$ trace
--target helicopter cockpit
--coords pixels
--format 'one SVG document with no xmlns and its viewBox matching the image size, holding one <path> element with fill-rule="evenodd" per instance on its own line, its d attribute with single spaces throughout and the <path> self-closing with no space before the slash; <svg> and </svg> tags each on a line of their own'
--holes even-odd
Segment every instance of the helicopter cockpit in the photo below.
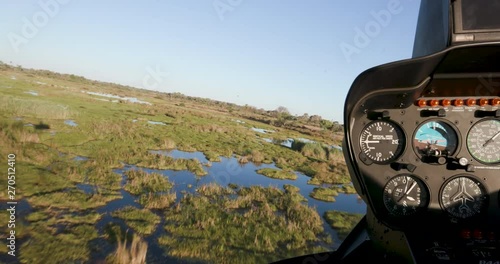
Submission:
<svg viewBox="0 0 500 264">
<path fill-rule="evenodd" d="M 412 59 L 390 63 L 369 69 L 355 79 L 347 96 L 344 111 L 344 154 L 354 186 L 367 205 L 367 214 L 336 252 L 323 256 L 310 256 L 300 259 L 320 263 L 358 263 L 367 258 L 384 263 L 500 263 L 500 20 L 497 15 L 500 11 L 500 0 L 422 0 Z"/>
</svg>

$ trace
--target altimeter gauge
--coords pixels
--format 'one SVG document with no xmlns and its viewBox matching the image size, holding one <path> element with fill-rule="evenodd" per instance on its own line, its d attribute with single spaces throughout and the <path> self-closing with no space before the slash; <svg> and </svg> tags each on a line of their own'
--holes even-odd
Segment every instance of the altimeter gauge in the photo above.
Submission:
<svg viewBox="0 0 500 264">
<path fill-rule="evenodd" d="M 384 188 L 383 193 L 383 202 L 390 215 L 399 216 L 407 216 L 412 215 L 426 208 L 429 202 L 429 193 L 425 184 L 418 178 L 412 175 L 400 175 L 391 179 Z"/>
<path fill-rule="evenodd" d="M 470 153 L 475 159 L 483 163 L 487 164 L 491 164 L 500 163 L 500 120 L 492 119 L 486 119 L 488 120 L 481 121 L 477 123 L 471 128 L 467 137 L 467 146 Z"/>
<path fill-rule="evenodd" d="M 461 177 L 456 177 L 447 182 L 442 189 L 440 197 L 440 201 L 445 211 L 457 218 L 464 219 L 472 217 L 481 213 L 485 206 L 487 199 L 487 195 L 483 185 L 475 178 L 466 176 L 459 176 Z"/>
<path fill-rule="evenodd" d="M 361 133 L 360 140 L 360 147 L 363 154 L 369 159 L 375 163 L 383 164 L 391 162 L 398 158 L 404 150 L 405 142 L 405 138 L 404 133 L 400 127 L 394 123 L 388 121 L 378 120 L 370 123 L 365 126 Z"/>
</svg>

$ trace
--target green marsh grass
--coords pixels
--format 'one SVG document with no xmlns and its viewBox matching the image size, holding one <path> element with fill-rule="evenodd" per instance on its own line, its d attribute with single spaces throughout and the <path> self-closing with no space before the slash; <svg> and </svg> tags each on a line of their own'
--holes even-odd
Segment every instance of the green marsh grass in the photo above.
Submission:
<svg viewBox="0 0 500 264">
<path fill-rule="evenodd" d="M 265 169 L 261 169 L 257 170 L 257 173 L 261 174 L 267 177 L 275 179 L 288 179 L 293 180 L 297 179 L 297 175 L 292 171 L 281 170 L 277 169 L 267 168 L 263 168 Z"/>
<path fill-rule="evenodd" d="M 345 239 L 349 233 L 361 219 L 364 215 L 360 214 L 349 213 L 341 211 L 332 210 L 326 212 L 323 216 L 328 223 L 335 229 L 337 230 L 338 235 L 341 240 Z"/>
<path fill-rule="evenodd" d="M 127 183 L 123 188 L 132 194 L 139 195 L 145 193 L 150 193 L 163 192 L 167 191 L 172 188 L 173 184 L 170 182 L 166 176 L 156 173 L 148 173 L 142 170 L 130 170 L 125 173 L 127 177 Z"/>
<path fill-rule="evenodd" d="M 171 191 L 167 193 L 154 193 L 142 194 L 139 198 L 139 203 L 148 209 L 165 209 L 171 206 L 176 202 L 177 196 L 176 192 Z"/>
<path fill-rule="evenodd" d="M 139 234 L 144 235 L 149 235 L 154 232 L 158 223 L 160 222 L 160 217 L 154 213 L 147 209 L 138 209 L 134 207 L 128 206 L 120 210 L 114 211 L 111 215 L 114 217 L 119 218 L 124 220 L 126 224 Z"/>
<path fill-rule="evenodd" d="M 315 146 L 305 146 L 300 151 L 262 142 L 261 135 L 251 131 L 252 126 L 275 131 L 271 137 L 280 139 L 306 137 L 332 145 L 331 134 L 324 130 L 311 137 L 284 127 L 277 128 L 268 124 L 274 119 L 264 114 L 251 114 L 234 105 L 173 94 L 166 94 L 88 80 L 81 77 L 0 65 L 0 154 L 5 157 L 8 153 L 15 153 L 19 172 L 19 198 L 25 197 L 35 211 L 19 220 L 27 223 L 22 232 L 27 241 L 21 244 L 21 261 L 25 263 L 47 262 L 56 263 L 68 262 L 79 263 L 91 262 L 89 242 L 97 237 L 97 231 L 90 225 L 102 218 L 94 209 L 120 197 L 122 176 L 112 171 L 127 164 L 159 169 L 188 170 L 200 176 L 207 174 L 198 160 L 176 160 L 152 155 L 149 150 L 177 149 L 183 151 L 202 151 L 211 163 L 235 155 L 256 163 L 275 163 L 279 169 L 269 173 L 277 177 L 294 178 L 291 172 L 298 171 L 311 177 L 311 184 L 350 182 L 345 165 L 339 153 Z M 164 188 L 165 182 L 159 179 L 149 181 L 140 178 L 129 182 L 124 186 L 139 197 L 139 201 L 146 209 L 129 209 L 114 213 L 138 233 L 151 233 L 158 218 L 149 209 L 166 210 L 166 236 L 159 239 L 171 255 L 215 262 L 268 262 L 282 258 L 326 250 L 316 246 L 324 240 L 321 219 L 314 209 L 303 204 L 304 198 L 294 186 L 285 186 L 285 192 L 276 188 L 246 187 L 223 188 L 214 186 L 199 187 L 195 195 L 186 194 L 179 204 L 174 204 L 178 194 Z M 98 92 L 136 97 L 154 104 L 149 106 L 124 102 L 118 103 L 104 102 L 82 91 Z M 94 191 L 88 194 L 76 188 L 76 184 L 89 184 Z M 64 124 L 64 119 L 73 119 L 79 126 L 73 127 Z M 71 159 L 76 156 L 86 156 L 90 160 L 77 162 Z M 30 90 L 39 91 L 39 97 L 23 93 Z M 149 125 L 147 121 L 164 122 L 165 126 Z M 44 125 L 37 127 L 25 127 L 27 123 Z M 0 198 L 5 199 L 7 194 L 0 190 Z M 245 124 L 235 123 L 234 119 L 244 120 Z M 18 80 L 11 80 L 10 75 L 15 75 Z M 37 85 L 36 80 L 48 85 Z M 5 170 L 5 164 L 0 164 L 0 169 Z M 121 252 L 129 250 L 123 246 Z"/>
<path fill-rule="evenodd" d="M 330 187 L 330 188 L 335 190 L 340 193 L 351 194 L 355 194 L 357 193 L 353 185 L 349 184 L 343 184 L 339 186 L 334 186 Z"/>
<path fill-rule="evenodd" d="M 314 188 L 313 191 L 309 194 L 310 196 L 311 197 L 317 200 L 328 202 L 335 202 L 335 196 L 338 196 L 338 192 L 335 190 L 330 188 L 326 188 L 320 187 L 318 188 Z"/>
<path fill-rule="evenodd" d="M 9 96 L 0 97 L 0 111 L 7 113 L 13 116 L 26 116 L 38 118 L 51 119 L 67 119 L 78 115 L 78 112 L 72 110 L 66 105 L 62 104 L 54 103 L 49 100 L 36 98 L 34 99 L 30 98 L 28 99 Z"/>
<path fill-rule="evenodd" d="M 55 233 L 54 229 L 47 228 L 40 224 L 30 226 L 31 232 L 28 240 L 22 244 L 19 250 L 21 263 L 81 263 L 90 261 L 90 254 L 91 250 L 89 244 L 90 241 L 98 237 L 97 231 L 93 226 L 83 224 L 65 228 L 63 232 L 59 233 Z"/>
<path fill-rule="evenodd" d="M 286 184 L 282 187 L 284 187 L 285 191 L 292 193 L 298 193 L 300 191 L 299 187 L 293 185 L 287 184 Z"/>
<path fill-rule="evenodd" d="M 43 207 L 65 209 L 70 209 L 76 211 L 80 211 L 99 207 L 104 205 L 113 200 L 121 198 L 121 195 L 112 193 L 110 194 L 87 194 L 82 191 L 75 188 L 76 189 L 70 189 L 63 191 L 57 192 L 53 192 L 37 195 L 30 196 L 27 200 L 32 206 L 37 207 Z"/>
<path fill-rule="evenodd" d="M 143 161 L 137 164 L 137 165 L 141 167 L 157 169 L 164 170 L 177 170 L 175 171 L 187 170 L 192 172 L 198 176 L 204 176 L 208 174 L 203 168 L 201 163 L 196 159 L 175 159 L 171 157 L 158 154 L 150 154 L 145 157 Z"/>
<path fill-rule="evenodd" d="M 323 229 L 321 219 L 315 210 L 302 203 L 302 199 L 297 199 L 296 195 L 273 187 L 266 188 L 257 186 L 243 187 L 237 192 L 237 197 L 231 198 L 234 190 L 215 185 L 208 185 L 198 189 L 197 195 L 188 194 L 182 199 L 181 203 L 165 212 L 166 222 L 165 227 L 167 235 L 160 237 L 158 241 L 175 257 L 219 263 L 262 263 L 294 256 L 309 252 L 318 252 L 326 250 L 316 245 L 321 241 L 329 240 L 322 236 Z"/>
</svg>

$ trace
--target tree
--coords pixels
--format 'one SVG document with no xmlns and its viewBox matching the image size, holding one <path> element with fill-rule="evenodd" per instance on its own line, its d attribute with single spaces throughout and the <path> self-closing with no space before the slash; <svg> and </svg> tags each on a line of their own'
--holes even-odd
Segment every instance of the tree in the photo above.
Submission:
<svg viewBox="0 0 500 264">
<path fill-rule="evenodd" d="M 320 126 L 322 129 L 329 130 L 332 128 L 333 124 L 331 121 L 322 119 L 321 121 L 320 119 Z"/>
<path fill-rule="evenodd" d="M 280 114 L 285 114 L 290 115 L 290 114 L 289 110 L 285 107 L 284 106 L 280 106 L 275 110 Z"/>
<path fill-rule="evenodd" d="M 319 124 L 319 123 L 322 119 L 322 117 L 318 115 L 313 115 L 309 117 L 309 121 L 312 123 Z"/>
<path fill-rule="evenodd" d="M 309 115 L 306 113 L 303 114 L 303 115 L 299 117 L 299 120 L 304 121 L 306 121 L 307 122 L 309 118 Z"/>
<path fill-rule="evenodd" d="M 278 119 L 274 122 L 274 125 L 279 126 L 285 126 L 287 120 L 289 120 L 293 119 L 293 116 L 292 116 L 287 108 L 283 106 L 279 106 L 274 112 L 276 113 L 276 116 L 274 116 Z"/>
</svg>

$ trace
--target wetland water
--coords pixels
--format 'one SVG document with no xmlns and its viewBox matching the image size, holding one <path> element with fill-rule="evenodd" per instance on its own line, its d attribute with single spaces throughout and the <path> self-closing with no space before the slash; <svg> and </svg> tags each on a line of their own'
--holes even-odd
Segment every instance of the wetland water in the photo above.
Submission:
<svg viewBox="0 0 500 264">
<path fill-rule="evenodd" d="M 221 162 L 214 162 L 208 167 L 209 162 L 202 152 L 184 152 L 176 150 L 170 151 L 150 151 L 151 153 L 164 155 L 179 159 L 198 159 L 209 175 L 199 177 L 188 171 L 180 171 L 149 169 L 125 164 L 122 168 L 115 169 L 114 172 L 122 175 L 122 186 L 121 193 L 123 198 L 110 202 L 96 210 L 103 215 L 96 225 L 100 235 L 104 233 L 107 225 L 111 222 L 127 228 L 123 220 L 111 217 L 111 213 L 127 206 L 143 208 L 137 201 L 138 196 L 132 195 L 123 189 L 126 179 L 125 172 L 131 170 L 142 170 L 149 173 L 158 173 L 166 176 L 174 185 L 172 190 L 177 193 L 177 203 L 181 199 L 184 193 L 194 193 L 198 187 L 212 183 L 227 187 L 229 183 L 244 187 L 259 185 L 265 187 L 274 186 L 283 190 L 283 185 L 288 184 L 300 187 L 300 192 L 307 200 L 307 204 L 316 209 L 323 220 L 323 226 L 326 233 L 330 235 L 333 240 L 333 250 L 340 245 L 340 241 L 335 230 L 330 227 L 323 218 L 324 211 L 336 210 L 362 214 L 366 213 L 366 207 L 356 194 L 349 194 L 339 193 L 335 202 L 326 202 L 313 199 L 308 195 L 318 186 L 306 184 L 310 178 L 303 174 L 297 172 L 297 180 L 286 180 L 274 179 L 258 174 L 256 170 L 264 168 L 277 168 L 272 164 L 261 164 L 257 165 L 252 163 L 240 164 L 235 157 L 227 158 L 221 157 Z M 153 263 L 165 261 L 165 251 L 157 244 L 157 239 L 165 233 L 163 226 L 164 220 L 163 212 L 159 210 L 153 210 L 162 220 L 153 233 L 145 238 L 148 244 L 148 263 Z M 103 238 L 96 242 L 101 249 L 100 251 L 102 255 L 94 256 L 98 259 L 113 250 L 114 246 L 110 244 Z M 87 193 L 93 192 L 92 186 L 80 183 L 77 187 Z"/>
</svg>

